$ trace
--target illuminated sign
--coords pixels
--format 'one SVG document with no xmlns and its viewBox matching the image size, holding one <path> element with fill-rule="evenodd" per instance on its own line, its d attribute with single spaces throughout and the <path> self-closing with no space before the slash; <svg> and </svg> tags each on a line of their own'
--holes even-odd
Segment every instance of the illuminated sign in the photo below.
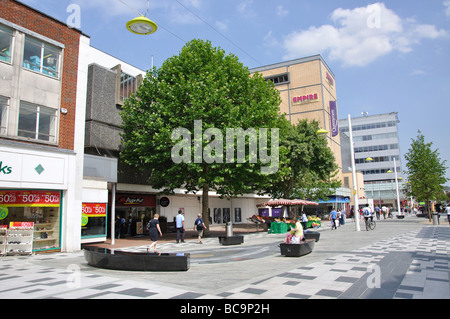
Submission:
<svg viewBox="0 0 450 319">
<path fill-rule="evenodd" d="M 306 94 L 308 95 L 297 96 L 293 97 L 293 104 L 295 105 L 300 104 L 304 104 L 313 102 L 317 102 L 319 99 L 319 97 L 317 93 L 313 93 L 315 94 Z"/>
</svg>

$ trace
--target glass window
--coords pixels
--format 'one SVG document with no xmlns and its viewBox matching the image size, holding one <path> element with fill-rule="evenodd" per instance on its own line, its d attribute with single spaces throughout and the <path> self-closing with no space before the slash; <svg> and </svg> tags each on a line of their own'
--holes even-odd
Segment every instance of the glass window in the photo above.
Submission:
<svg viewBox="0 0 450 319">
<path fill-rule="evenodd" d="M 2 25 L 0 25 L 0 61 L 11 63 L 12 51 L 12 45 L 13 33 L 12 29 L 6 27 Z"/>
<path fill-rule="evenodd" d="M 5 97 L 0 96 L 0 134 L 6 134 L 7 132 L 7 114 L 9 102 L 9 99 Z"/>
<path fill-rule="evenodd" d="M 18 136 L 39 140 L 52 142 L 56 142 L 55 133 L 56 135 L 56 110 L 42 106 L 33 105 L 25 102 L 20 102 Z"/>
<path fill-rule="evenodd" d="M 25 38 L 24 54 L 23 67 L 31 70 L 37 72 L 58 78 L 59 74 L 59 62 L 60 58 L 61 50 L 55 46 L 49 44 L 35 39 L 27 36 Z"/>
<path fill-rule="evenodd" d="M 121 74 L 120 85 L 120 100 L 122 103 L 125 99 L 130 97 L 132 93 L 134 93 L 137 89 L 137 80 L 136 78 L 132 76 L 122 72 Z"/>
</svg>

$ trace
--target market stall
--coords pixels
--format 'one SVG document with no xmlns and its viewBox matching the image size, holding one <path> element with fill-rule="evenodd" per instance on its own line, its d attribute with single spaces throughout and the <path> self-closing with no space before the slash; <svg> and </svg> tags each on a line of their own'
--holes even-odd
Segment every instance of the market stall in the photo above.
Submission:
<svg viewBox="0 0 450 319">
<path fill-rule="evenodd" d="M 279 199 L 277 200 L 272 200 L 257 205 L 258 208 L 263 207 L 269 207 L 273 208 L 278 207 L 282 207 L 281 211 L 283 212 L 280 217 L 264 216 L 260 216 L 254 215 L 250 220 L 256 223 L 266 223 L 270 224 L 270 233 L 285 233 L 289 230 L 289 226 L 294 224 L 292 220 L 288 218 L 288 207 L 297 206 L 301 206 L 301 212 L 303 212 L 303 206 L 318 206 L 318 203 L 310 201 L 298 199 L 291 200 L 287 199 Z M 306 228 L 316 228 L 321 226 L 320 218 L 316 217 L 309 216 Z"/>
</svg>

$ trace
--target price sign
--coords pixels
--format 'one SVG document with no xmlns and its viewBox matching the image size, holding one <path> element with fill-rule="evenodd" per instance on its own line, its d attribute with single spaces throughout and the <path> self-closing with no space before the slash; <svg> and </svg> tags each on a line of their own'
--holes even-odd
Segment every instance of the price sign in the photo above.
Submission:
<svg viewBox="0 0 450 319">
<path fill-rule="evenodd" d="M 89 217 L 106 217 L 106 203 L 82 203 L 82 214 L 83 214 Z"/>
<path fill-rule="evenodd" d="M 0 206 L 0 220 L 1 220 L 5 219 L 8 215 L 9 211 L 8 212 L 8 207 L 2 206 Z"/>
<path fill-rule="evenodd" d="M 28 191 L 10 190 L 5 191 L 0 191 L 0 205 L 7 207 L 60 207 L 60 191 L 44 191 L 36 190 Z"/>
</svg>

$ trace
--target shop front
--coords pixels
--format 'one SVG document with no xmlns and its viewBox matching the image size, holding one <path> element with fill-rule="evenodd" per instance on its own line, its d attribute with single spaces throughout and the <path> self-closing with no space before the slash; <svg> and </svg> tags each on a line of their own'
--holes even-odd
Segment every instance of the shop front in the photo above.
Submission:
<svg viewBox="0 0 450 319">
<path fill-rule="evenodd" d="M 23 252 L 29 249 L 33 252 L 50 251 L 61 250 L 61 191 L 55 190 L 6 190 L 0 190 L 0 228 L 4 230 L 6 235 L 13 236 L 4 240 L 7 246 L 2 251 L 7 254 L 17 252 Z M 22 230 L 30 231 L 30 238 L 21 233 L 16 232 Z M 25 249 L 24 245 L 31 245 Z"/>
<path fill-rule="evenodd" d="M 156 212 L 156 196 L 151 194 L 117 193 L 116 195 L 115 208 L 116 224 L 115 229 L 116 233 L 116 237 L 143 235 L 145 234 L 144 227 Z"/>
</svg>

